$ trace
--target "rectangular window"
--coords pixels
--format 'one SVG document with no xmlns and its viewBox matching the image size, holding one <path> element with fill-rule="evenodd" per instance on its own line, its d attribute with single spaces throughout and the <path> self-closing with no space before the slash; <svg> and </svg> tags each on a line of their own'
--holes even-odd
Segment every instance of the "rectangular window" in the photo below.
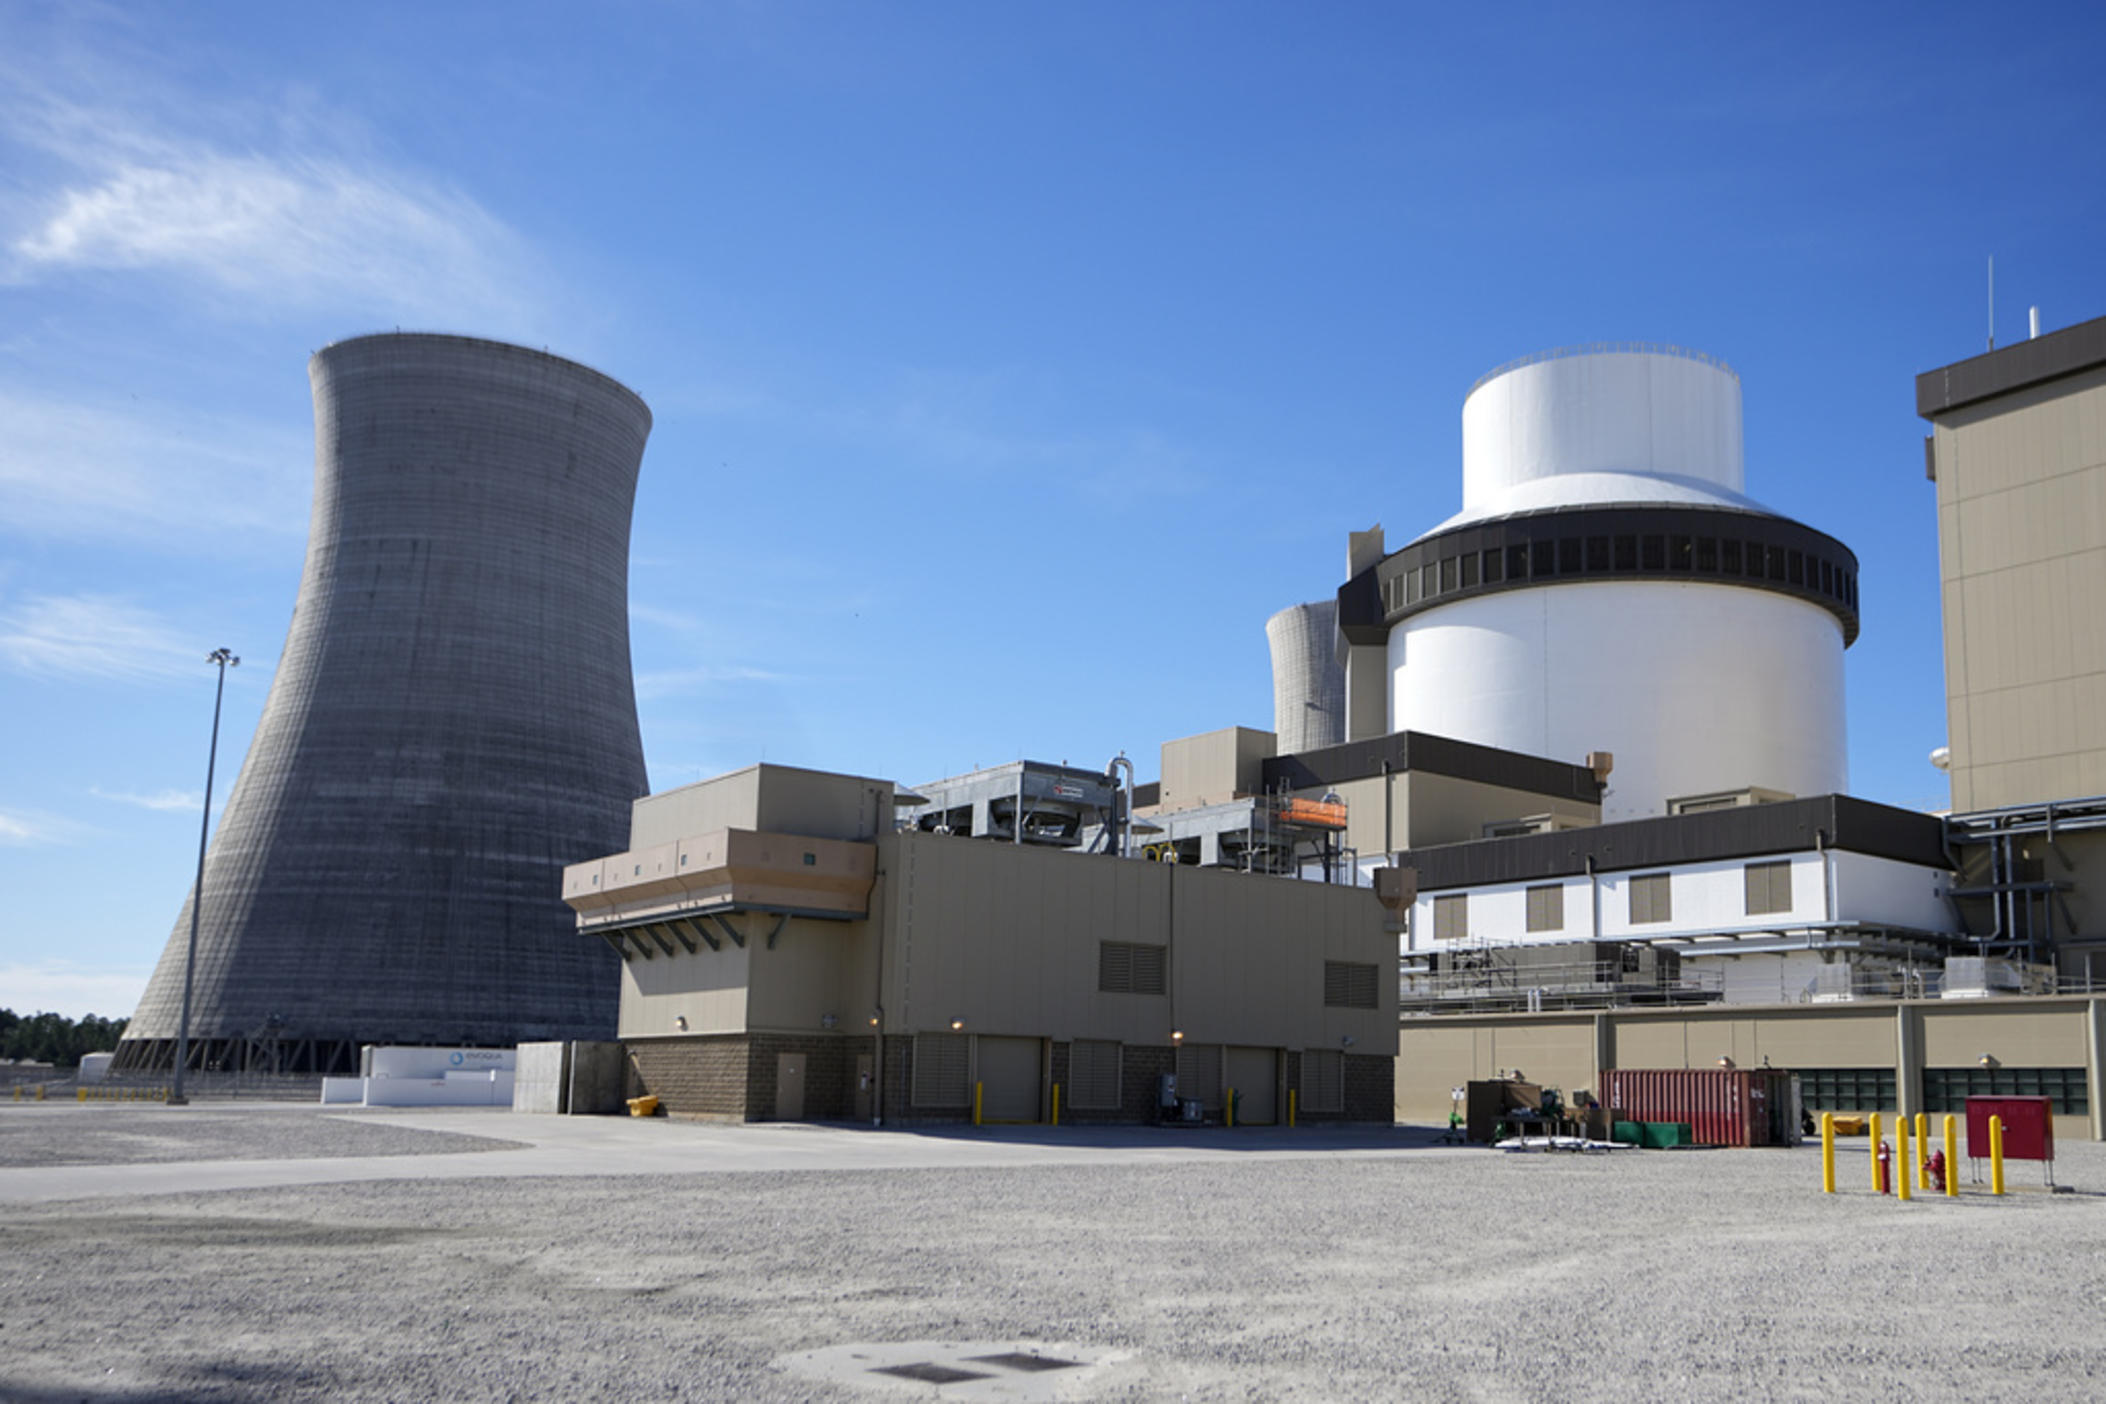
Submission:
<svg viewBox="0 0 2106 1404">
<path fill-rule="evenodd" d="M 1835 588 L 1835 573 L 1831 562 L 1824 559 L 1819 562 L 1820 573 L 1819 586 L 1821 592 L 1832 596 L 1836 593 Z"/>
<path fill-rule="evenodd" d="M 1379 966 L 1371 963 L 1328 961 L 1324 962 L 1324 1002 L 1326 1007 L 1373 1009 L 1379 1008 L 1378 988 Z"/>
<path fill-rule="evenodd" d="M 2090 1111 L 2086 1070 L 2080 1067 L 2058 1068 L 2014 1068 L 2002 1067 L 1925 1068 L 1923 1076 L 1926 1110 L 1935 1113 L 1963 1113 L 1967 1096 L 2049 1096 L 2055 1115 L 2087 1115 Z"/>
<path fill-rule="evenodd" d="M 1798 585 L 1805 585 L 1805 559 L 1802 552 L 1793 549 L 1788 556 L 1788 574 L 1789 584 Z"/>
<path fill-rule="evenodd" d="M 1705 573 L 1718 573 L 1718 542 L 1716 538 L 1699 537 L 1696 543 L 1696 570 Z"/>
<path fill-rule="evenodd" d="M 1791 864 L 1788 860 L 1746 864 L 1745 870 L 1745 910 L 1748 915 L 1787 913 L 1792 909 Z"/>
<path fill-rule="evenodd" d="M 1581 538 L 1561 538 L 1558 545 L 1559 553 L 1559 573 L 1567 575 L 1575 575 L 1581 573 L 1583 565 L 1583 542 Z"/>
<path fill-rule="evenodd" d="M 1437 563 L 1428 561 L 1419 569 L 1421 598 L 1433 597 L 1437 592 Z"/>
<path fill-rule="evenodd" d="M 1455 590 L 1459 585 L 1458 570 L 1458 560 L 1454 557 L 1448 557 L 1440 560 L 1439 567 L 1440 588 L 1443 593 Z"/>
<path fill-rule="evenodd" d="M 1587 538 L 1586 546 L 1586 571 L 1591 574 L 1607 573 L 1610 568 L 1610 542 L 1607 536 L 1595 536 Z"/>
<path fill-rule="evenodd" d="M 1442 941 L 1462 940 L 1467 936 L 1468 927 L 1467 914 L 1467 894 L 1438 895 L 1434 899 L 1434 939 Z"/>
<path fill-rule="evenodd" d="M 1556 562 L 1557 543 L 1553 540 L 1544 540 L 1531 543 L 1531 575 L 1536 578 L 1545 578 L 1553 576 L 1556 572 Z"/>
<path fill-rule="evenodd" d="M 1504 557 L 1502 552 L 1496 548 L 1482 553 L 1483 571 L 1483 581 L 1488 585 L 1501 583 L 1504 577 Z"/>
<path fill-rule="evenodd" d="M 1769 546 L 1766 551 L 1768 579 L 1782 583 L 1786 578 L 1785 562 L 1786 558 L 1785 548 L 1781 546 Z"/>
<path fill-rule="evenodd" d="M 1641 558 L 1642 568 L 1647 571 L 1655 571 L 1664 570 L 1666 566 L 1666 553 L 1665 538 L 1657 535 L 1649 535 L 1641 538 L 1642 553 Z"/>
<path fill-rule="evenodd" d="M 915 1034 L 913 1047 L 912 1094 L 914 1106 L 930 1108 L 954 1108 L 970 1106 L 969 1035 L 954 1033 Z"/>
<path fill-rule="evenodd" d="M 1621 572 L 1635 571 L 1638 567 L 1638 552 L 1637 537 L 1633 535 L 1619 535 L 1614 538 L 1614 570 Z"/>
<path fill-rule="evenodd" d="M 1802 1106 L 1811 1111 L 1865 1112 L 1893 1110 L 1897 1105 L 1897 1092 L 1894 1069 L 1890 1068 L 1844 1068 L 1840 1069 L 1806 1069 L 1794 1070 L 1800 1081 Z M 1931 1070 L 1926 1070 L 1926 1089 L 1930 1083 Z"/>
<path fill-rule="evenodd" d="M 1529 575 L 1529 548 L 1524 543 L 1506 547 L 1506 575 L 1508 580 L 1515 581 L 1526 580 Z"/>
<path fill-rule="evenodd" d="M 1720 543 L 1722 573 L 1730 575 L 1738 575 L 1742 573 L 1742 550 L 1740 541 L 1736 539 L 1725 539 Z"/>
<path fill-rule="evenodd" d="M 1344 1076 L 1343 1053 L 1338 1050 L 1312 1050 L 1303 1051 L 1300 1058 L 1301 1084 L 1298 1098 L 1301 1109 L 1311 1112 L 1340 1113 L 1344 1111 Z"/>
<path fill-rule="evenodd" d="M 1690 571 L 1694 563 L 1693 539 L 1689 536 L 1677 535 L 1670 538 L 1669 561 L 1669 568 L 1678 571 Z"/>
<path fill-rule="evenodd" d="M 1478 583 L 1479 554 L 1471 551 L 1460 557 L 1460 586 L 1466 589 L 1475 587 Z"/>
<path fill-rule="evenodd" d="M 1166 993 L 1166 946 L 1124 942 L 1100 942 L 1099 992 L 1127 994 L 1161 995 Z"/>
<path fill-rule="evenodd" d="M 1531 933 L 1561 931 L 1563 927 L 1563 901 L 1564 889 L 1562 884 L 1550 884 L 1526 888 L 1526 930 Z"/>
<path fill-rule="evenodd" d="M 1076 1039 L 1070 1046 L 1068 1104 L 1076 1110 L 1115 1111 L 1121 1107 L 1121 1061 L 1122 1045 L 1117 1041 Z"/>
<path fill-rule="evenodd" d="M 1406 605 L 1417 603 L 1420 597 L 1418 572 L 1414 570 L 1405 572 L 1401 578 L 1404 588 Z"/>
<path fill-rule="evenodd" d="M 1634 876 L 1628 880 L 1629 898 L 1629 921 L 1633 924 L 1669 922 L 1672 918 L 1670 876 L 1667 872 Z"/>
</svg>

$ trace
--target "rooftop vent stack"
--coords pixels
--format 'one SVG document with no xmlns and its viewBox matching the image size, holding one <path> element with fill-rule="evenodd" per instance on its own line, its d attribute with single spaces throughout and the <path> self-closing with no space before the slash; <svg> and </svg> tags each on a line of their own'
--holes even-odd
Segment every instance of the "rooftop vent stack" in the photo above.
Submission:
<svg viewBox="0 0 2106 1404">
<path fill-rule="evenodd" d="M 2040 334 L 2040 310 L 2038 306 L 2032 306 L 2029 310 L 2029 339 L 2037 339 Z"/>
<path fill-rule="evenodd" d="M 191 1022 L 193 1063 L 254 1070 L 257 1029 L 270 1029 L 267 1065 L 276 1072 L 354 1071 L 359 1043 L 513 1044 L 523 1039 L 603 1039 L 614 1031 L 619 963 L 599 941 L 580 939 L 559 892 L 563 864 L 626 847 L 630 803 L 647 789 L 630 668 L 626 585 L 633 493 L 652 416 L 639 396 L 602 374 L 539 351 L 466 337 L 392 333 L 335 342 L 309 362 L 316 424 L 315 490 L 308 550 L 290 630 L 250 749 L 205 862 Z M 189 925 L 188 902 L 120 1046 L 121 1067 L 171 1068 Z"/>
</svg>

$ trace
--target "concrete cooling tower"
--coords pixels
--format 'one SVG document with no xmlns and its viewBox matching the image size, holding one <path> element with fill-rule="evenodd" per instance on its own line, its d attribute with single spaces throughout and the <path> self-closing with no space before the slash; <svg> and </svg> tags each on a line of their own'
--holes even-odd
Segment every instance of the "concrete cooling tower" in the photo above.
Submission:
<svg viewBox="0 0 2106 1404">
<path fill-rule="evenodd" d="M 1336 656 L 1336 600 L 1326 600 L 1282 609 L 1267 621 L 1266 631 L 1271 654 L 1277 746 L 1279 754 L 1293 754 L 1339 744 L 1344 740 L 1345 669 Z"/>
<path fill-rule="evenodd" d="M 619 963 L 600 941 L 580 940 L 559 892 L 562 865 L 626 847 L 630 802 L 647 788 L 628 659 L 627 558 L 634 488 L 652 417 L 637 395 L 602 374 L 538 351 L 457 336 L 393 334 L 352 339 L 324 348 L 309 363 L 317 427 L 315 495 L 306 563 L 288 638 L 256 733 L 206 861 L 191 1024 L 191 1066 L 353 1072 L 361 1042 L 508 1044 L 521 1040 L 613 1036 Z M 188 902 L 120 1048 L 119 1067 L 172 1067 L 190 919 Z"/>
<path fill-rule="evenodd" d="M 1422 731 L 1578 763 L 1590 752 L 1613 752 L 1604 820 L 1662 813 L 1669 800 L 1756 788 L 1802 796 L 1845 790 L 1843 651 L 1858 633 L 1857 559 L 1841 542 L 1763 507 L 1743 494 L 1742 405 L 1738 376 L 1701 354 L 1666 348 L 1590 348 L 1526 359 L 1485 376 L 1467 397 L 1463 411 L 1463 511 L 1361 572 L 1339 593 L 1341 632 L 1350 646 L 1356 716 L 1383 715 L 1389 729 Z M 1386 681 L 1387 696 L 1364 712 L 1357 704 L 1361 679 Z"/>
</svg>

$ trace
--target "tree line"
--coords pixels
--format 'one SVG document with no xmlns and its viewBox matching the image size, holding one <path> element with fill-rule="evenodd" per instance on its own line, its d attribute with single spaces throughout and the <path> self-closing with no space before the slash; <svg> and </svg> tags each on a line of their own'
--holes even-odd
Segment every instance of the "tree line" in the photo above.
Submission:
<svg viewBox="0 0 2106 1404">
<path fill-rule="evenodd" d="M 19 1015 L 10 1009 L 0 1008 L 0 1058 L 47 1062 L 63 1067 L 77 1066 L 82 1054 L 114 1050 L 128 1020 L 104 1018 L 91 1014 L 76 1021 L 56 1013 L 42 1012 L 27 1016 Z"/>
</svg>

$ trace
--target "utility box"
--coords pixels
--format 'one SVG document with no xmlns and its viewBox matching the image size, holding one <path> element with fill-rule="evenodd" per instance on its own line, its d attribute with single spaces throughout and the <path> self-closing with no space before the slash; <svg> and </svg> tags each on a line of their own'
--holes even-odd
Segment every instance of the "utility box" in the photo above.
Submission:
<svg viewBox="0 0 2106 1404">
<path fill-rule="evenodd" d="M 1533 1115 L 1539 1112 L 1542 1104 L 1542 1091 L 1539 1085 L 1509 1080 L 1486 1080 L 1467 1083 L 1465 1097 L 1465 1133 L 1467 1142 L 1481 1144 L 1493 1144 L 1498 1123 L 1516 1112 Z"/>
<path fill-rule="evenodd" d="M 1990 1155 L 1990 1117 L 2000 1117 L 2003 1125 L 2003 1150 L 2004 1158 L 2053 1162 L 2054 1154 L 2052 1100 L 2045 1096 L 1989 1096 L 1968 1096 L 1965 1102 L 1967 1126 L 1967 1154 L 1970 1159 L 1987 1159 Z"/>
</svg>

